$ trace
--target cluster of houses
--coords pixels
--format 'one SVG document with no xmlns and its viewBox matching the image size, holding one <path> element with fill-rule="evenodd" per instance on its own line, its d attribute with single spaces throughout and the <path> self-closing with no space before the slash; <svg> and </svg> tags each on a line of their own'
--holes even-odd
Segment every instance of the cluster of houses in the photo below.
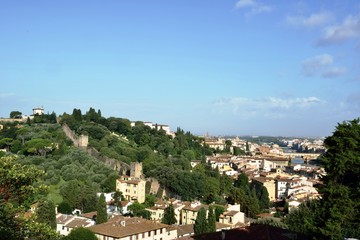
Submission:
<svg viewBox="0 0 360 240">
<path fill-rule="evenodd" d="M 317 166 L 308 165 L 292 164 L 288 158 L 268 156 L 243 156 L 239 157 L 235 156 L 230 156 L 218 155 L 220 156 L 208 157 L 207 161 L 213 169 L 217 169 L 221 174 L 225 174 L 235 179 L 242 173 L 245 173 L 248 177 L 250 182 L 254 184 L 264 186 L 268 192 L 270 201 L 279 201 L 284 200 L 288 201 L 290 206 L 297 206 L 302 202 L 311 199 L 319 198 L 319 194 L 315 186 L 321 184 L 320 176 L 325 174 L 325 170 Z M 200 161 L 192 161 L 192 166 L 195 167 Z"/>
<path fill-rule="evenodd" d="M 154 206 L 146 209 L 151 213 L 151 220 L 135 217 L 131 217 L 123 216 L 130 212 L 126 209 L 135 201 L 142 203 L 145 201 L 145 181 L 142 176 L 142 167 L 141 163 L 131 163 L 130 176 L 121 176 L 116 182 L 117 191 L 121 191 L 126 200 L 121 202 L 121 212 L 117 211 L 112 204 L 113 200 L 111 194 L 106 194 L 105 198 L 108 204 L 108 209 L 109 221 L 105 223 L 95 225 L 96 212 L 74 215 L 69 215 L 58 213 L 56 217 L 57 223 L 57 231 L 62 235 L 68 235 L 73 228 L 80 227 L 86 227 L 93 231 L 99 239 L 113 240 L 128 239 L 156 239 L 160 240 L 184 238 L 188 237 L 194 233 L 193 228 L 199 209 L 204 208 L 208 214 L 209 206 L 197 201 L 189 202 L 176 199 L 162 200 L 155 202 Z M 230 205 L 225 207 L 225 212 L 219 216 L 219 220 L 216 225 L 218 231 L 226 229 L 230 229 L 245 225 L 245 217 L 244 213 L 240 211 L 240 205 Z M 161 224 L 165 209 L 171 204 L 174 208 L 176 223 L 173 225 Z"/>
<path fill-rule="evenodd" d="M 131 163 L 130 176 L 121 176 L 116 182 L 116 190 L 123 193 L 125 200 L 121 202 L 121 212 L 117 211 L 112 204 L 112 194 L 105 195 L 108 203 L 108 208 L 109 222 L 95 225 L 94 218 L 96 212 L 83 214 L 79 216 L 70 216 L 58 213 L 57 216 L 57 229 L 60 234 L 67 235 L 72 229 L 80 226 L 87 227 L 97 235 L 98 239 L 116 240 L 123 239 L 185 239 L 193 234 L 193 227 L 199 210 L 203 208 L 208 212 L 209 206 L 197 201 L 190 202 L 177 199 L 159 200 L 151 207 L 145 209 L 150 212 L 150 220 L 123 216 L 130 212 L 126 209 L 135 201 L 141 203 L 145 202 L 145 188 L 146 182 L 142 174 L 142 167 L 141 163 Z M 288 204 L 290 210 L 297 207 L 304 201 L 319 197 L 318 193 L 315 186 L 320 183 L 319 176 L 326 173 L 318 167 L 295 165 L 289 165 L 289 159 L 270 157 L 245 157 L 223 156 L 208 157 L 207 161 L 214 169 L 218 169 L 223 174 L 227 174 L 235 179 L 240 173 L 246 173 L 251 183 L 263 186 L 267 189 L 270 201 L 276 201 L 285 200 Z M 244 213 L 241 212 L 240 205 L 229 205 L 225 207 L 225 212 L 219 216 L 218 222 L 216 223 L 218 231 L 243 227 L 247 225 Z M 165 210 L 170 204 L 174 207 L 176 222 L 174 225 L 166 225 L 161 223 Z M 195 167 L 200 161 L 192 161 L 192 166 Z"/>
<path fill-rule="evenodd" d="M 264 144 L 260 145 L 255 143 L 249 142 L 238 137 L 232 138 L 210 137 L 207 134 L 204 138 L 204 143 L 208 145 L 209 147 L 220 150 L 224 150 L 227 145 L 227 141 L 231 141 L 230 151 L 234 154 L 234 146 L 253 155 L 257 154 L 266 155 L 278 156 L 282 156 L 286 155 L 283 148 L 276 144 Z M 306 139 L 298 139 L 281 139 L 282 145 L 286 146 L 290 149 L 294 149 L 303 152 L 323 153 L 325 150 L 323 139 L 312 139 L 314 140 Z"/>
</svg>

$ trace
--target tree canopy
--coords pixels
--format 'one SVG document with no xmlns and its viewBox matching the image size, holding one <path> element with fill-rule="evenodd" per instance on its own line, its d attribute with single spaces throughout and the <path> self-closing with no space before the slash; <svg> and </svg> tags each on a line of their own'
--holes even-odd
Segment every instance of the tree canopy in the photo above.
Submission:
<svg viewBox="0 0 360 240">
<path fill-rule="evenodd" d="M 0 235 L 1 237 L 5 236 L 7 240 L 23 239 L 27 238 L 32 239 L 58 239 L 59 237 L 55 230 L 40 218 L 40 222 L 34 217 L 27 218 L 25 215 L 26 206 L 31 203 L 35 194 L 40 190 L 45 188 L 39 186 L 35 187 L 35 185 L 44 172 L 31 166 L 25 166 L 15 163 L 16 157 L 0 157 Z"/>
<path fill-rule="evenodd" d="M 95 234 L 90 230 L 86 228 L 82 227 L 79 227 L 74 229 L 65 237 L 61 239 L 64 240 L 97 240 L 97 238 Z"/>
<path fill-rule="evenodd" d="M 175 213 L 174 208 L 172 204 L 168 204 L 170 205 L 164 210 L 164 215 L 162 219 L 162 223 L 170 225 L 175 224 L 177 221 L 175 215 Z"/>
<path fill-rule="evenodd" d="M 318 239 L 329 239 L 338 240 L 348 238 L 360 238 L 360 139 L 360 131 L 359 118 L 355 120 L 339 123 L 332 136 L 327 137 L 324 142 L 327 152 L 321 156 L 322 165 L 326 171 L 326 175 L 322 177 L 323 185 L 319 190 L 322 196 L 319 200 L 314 200 L 300 205 L 298 209 L 290 212 L 285 221 L 291 230 L 307 234 L 307 235 L 316 237 Z"/>
<path fill-rule="evenodd" d="M 96 224 L 100 224 L 106 222 L 107 222 L 108 218 L 107 214 L 106 203 L 104 194 L 102 193 L 99 198 L 96 209 L 97 209 Z"/>
<path fill-rule="evenodd" d="M 360 119 L 353 119 L 355 120 L 345 122 L 338 124 L 335 131 L 332 136 L 326 138 L 324 144 L 327 150 L 321 159 L 327 175 L 323 177 L 324 186 L 321 190 L 322 196 L 320 203 L 321 212 L 319 218 L 316 224 L 322 235 L 329 239 L 342 239 L 348 237 L 360 238 L 360 123 Z"/>
<path fill-rule="evenodd" d="M 194 231 L 195 235 L 198 234 L 200 234 L 208 232 L 208 226 L 207 221 L 206 212 L 205 208 L 202 207 L 198 212 L 195 222 L 194 227 Z"/>
</svg>

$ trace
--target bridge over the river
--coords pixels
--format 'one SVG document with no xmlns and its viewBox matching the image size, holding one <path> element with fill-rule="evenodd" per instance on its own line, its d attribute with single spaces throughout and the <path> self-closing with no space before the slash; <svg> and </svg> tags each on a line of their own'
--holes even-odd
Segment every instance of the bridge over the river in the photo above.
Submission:
<svg viewBox="0 0 360 240">
<path fill-rule="evenodd" d="M 319 153 L 284 153 L 284 155 L 283 156 L 288 158 L 291 159 L 300 158 L 304 160 L 306 162 L 310 160 L 313 160 L 318 158 L 321 154 Z"/>
</svg>

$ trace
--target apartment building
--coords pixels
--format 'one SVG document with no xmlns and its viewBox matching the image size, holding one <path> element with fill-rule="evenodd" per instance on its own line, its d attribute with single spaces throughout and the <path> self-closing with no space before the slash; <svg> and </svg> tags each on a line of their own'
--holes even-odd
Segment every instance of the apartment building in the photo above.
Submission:
<svg viewBox="0 0 360 240">
<path fill-rule="evenodd" d="M 126 200 L 131 201 L 137 201 L 141 203 L 145 202 L 145 186 L 146 182 L 142 177 L 142 164 L 140 163 L 133 163 L 135 162 L 131 163 L 131 167 L 130 176 L 122 176 L 118 179 L 116 181 L 116 190 L 122 193 Z"/>
<path fill-rule="evenodd" d="M 108 222 L 96 225 L 89 228 L 96 235 L 99 240 L 128 240 L 132 239 L 145 240 L 169 240 L 177 238 L 177 229 L 172 228 L 168 225 L 164 224 L 154 221 L 141 218 L 134 217 L 134 218 L 119 216 L 113 216 Z"/>
</svg>

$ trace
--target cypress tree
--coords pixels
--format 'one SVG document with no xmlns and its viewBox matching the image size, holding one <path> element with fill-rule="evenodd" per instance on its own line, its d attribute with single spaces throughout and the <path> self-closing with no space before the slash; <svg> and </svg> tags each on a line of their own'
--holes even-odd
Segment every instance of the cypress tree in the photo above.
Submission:
<svg viewBox="0 0 360 240">
<path fill-rule="evenodd" d="M 248 177 L 245 173 L 241 173 L 238 177 L 234 182 L 234 186 L 238 188 L 243 189 L 243 190 L 245 193 L 246 194 L 250 194 L 249 181 Z"/>
<path fill-rule="evenodd" d="M 215 215 L 213 206 L 210 206 L 209 209 L 207 221 L 207 226 L 208 224 L 207 228 L 208 232 L 216 232 L 216 217 Z"/>
<path fill-rule="evenodd" d="M 175 213 L 174 208 L 172 204 L 170 204 L 166 209 L 165 207 L 164 214 L 164 215 L 162 219 L 162 223 L 170 225 L 175 224 L 177 221 L 175 215 Z"/>
<path fill-rule="evenodd" d="M 206 212 L 205 208 L 202 207 L 199 211 L 195 221 L 194 227 L 194 231 L 195 235 L 205 233 L 207 232 L 207 225 Z"/>
<path fill-rule="evenodd" d="M 257 214 L 261 213 L 260 212 L 260 208 L 259 201 L 256 195 L 256 191 L 255 188 L 253 188 L 250 195 L 246 196 L 246 201 L 245 199 L 246 205 L 246 212 L 248 216 L 248 217 L 255 218 Z"/>
<path fill-rule="evenodd" d="M 260 191 L 259 202 L 260 208 L 261 210 L 268 209 L 270 204 L 269 195 L 267 190 L 266 187 L 262 186 L 261 187 Z"/>
<path fill-rule="evenodd" d="M 107 222 L 107 216 L 106 203 L 104 194 L 102 193 L 100 196 L 100 197 L 97 204 L 97 209 L 96 224 L 100 224 L 106 222 Z"/>
<path fill-rule="evenodd" d="M 56 218 L 55 205 L 52 201 L 46 200 L 44 201 L 40 201 L 37 209 L 36 210 L 36 216 L 37 222 L 41 223 L 45 223 L 52 227 L 50 228 L 56 229 Z"/>
<path fill-rule="evenodd" d="M 219 221 L 219 218 L 221 214 L 223 214 L 225 210 L 224 207 L 220 206 L 215 206 L 215 213 L 216 221 Z"/>
</svg>

